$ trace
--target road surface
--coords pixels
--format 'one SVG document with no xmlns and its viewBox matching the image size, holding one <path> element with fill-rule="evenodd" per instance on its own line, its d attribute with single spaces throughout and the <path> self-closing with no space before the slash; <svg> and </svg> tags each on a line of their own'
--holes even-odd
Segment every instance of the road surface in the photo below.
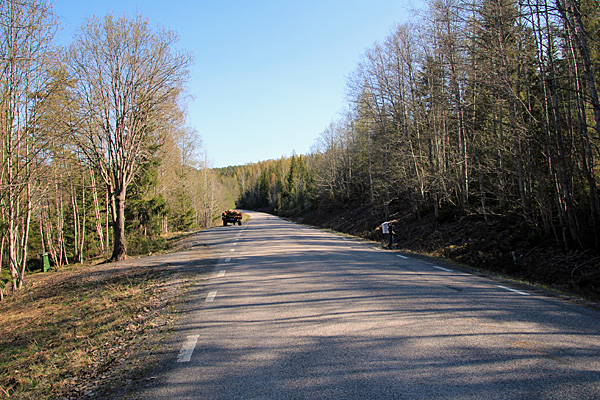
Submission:
<svg viewBox="0 0 600 400">
<path fill-rule="evenodd" d="M 600 312 L 532 290 L 492 280 L 398 253 L 382 250 L 371 244 L 291 223 L 266 214 L 251 213 L 251 220 L 242 226 L 217 227 L 200 233 L 199 239 L 213 249 L 219 261 L 210 279 L 191 297 L 173 340 L 173 351 L 164 355 L 167 362 L 144 381 L 133 399 L 561 399 L 600 399 Z"/>
</svg>

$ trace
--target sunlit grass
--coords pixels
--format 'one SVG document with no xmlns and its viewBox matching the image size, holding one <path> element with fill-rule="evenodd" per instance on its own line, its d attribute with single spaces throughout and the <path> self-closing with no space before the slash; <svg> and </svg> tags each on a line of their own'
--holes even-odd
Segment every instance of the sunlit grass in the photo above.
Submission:
<svg viewBox="0 0 600 400">
<path fill-rule="evenodd" d="M 139 333 L 145 329 L 144 321 L 152 308 L 156 292 L 161 288 L 162 277 L 132 272 L 98 280 L 82 279 L 83 275 L 75 272 L 58 273 L 32 289 L 33 303 L 23 292 L 12 296 L 0 304 L 0 398 L 37 399 L 48 398 L 72 392 L 73 386 L 81 387 L 80 382 L 117 363 L 126 355 L 127 347 L 124 343 L 134 333 Z"/>
</svg>

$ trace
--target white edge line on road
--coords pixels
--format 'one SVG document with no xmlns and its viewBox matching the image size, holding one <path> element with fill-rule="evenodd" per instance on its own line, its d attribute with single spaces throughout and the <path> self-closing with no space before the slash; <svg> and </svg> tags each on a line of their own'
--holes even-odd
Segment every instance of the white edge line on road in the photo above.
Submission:
<svg viewBox="0 0 600 400">
<path fill-rule="evenodd" d="M 179 363 L 185 362 L 189 362 L 196 345 L 199 335 L 190 335 L 192 336 L 187 336 L 186 340 L 181 349 L 178 356 L 177 361 Z"/>
<path fill-rule="evenodd" d="M 433 268 L 447 272 L 454 272 L 453 270 L 442 267 L 436 266 L 434 264 Z"/>
<path fill-rule="evenodd" d="M 205 302 L 213 302 L 216 296 L 217 292 L 218 291 L 210 291 L 207 296 L 205 300 Z"/>
<path fill-rule="evenodd" d="M 496 287 L 512 292 L 522 295 L 526 296 L 530 296 L 531 294 L 504 286 L 500 285 L 495 285 Z"/>
<path fill-rule="evenodd" d="M 226 272 L 226 270 L 222 270 L 218 273 L 217 277 L 224 277 Z"/>
<path fill-rule="evenodd" d="M 402 255 L 397 254 L 396 256 L 400 258 L 407 259 L 408 259 L 410 258 Z"/>
</svg>

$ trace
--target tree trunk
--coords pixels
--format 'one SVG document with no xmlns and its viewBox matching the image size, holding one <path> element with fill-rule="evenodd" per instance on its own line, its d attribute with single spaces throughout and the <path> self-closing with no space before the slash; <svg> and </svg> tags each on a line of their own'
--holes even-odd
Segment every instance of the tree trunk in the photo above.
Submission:
<svg viewBox="0 0 600 400">
<path fill-rule="evenodd" d="M 125 259 L 127 252 L 127 247 L 125 235 L 125 202 L 126 188 L 122 187 L 115 191 L 113 198 L 114 198 L 113 205 L 114 205 L 113 236 L 114 240 L 113 251 L 110 261 L 119 261 Z"/>
<path fill-rule="evenodd" d="M 114 215 L 114 212 L 111 211 L 114 209 L 110 200 L 110 196 L 112 196 L 109 185 L 108 187 L 107 185 L 106 196 L 105 194 L 106 215 L 106 219 L 105 224 L 106 222 L 105 237 L 106 249 L 107 253 L 110 246 L 110 227 L 111 215 Z"/>
<path fill-rule="evenodd" d="M 27 245 L 29 241 L 29 233 L 31 221 L 32 208 L 31 193 L 31 186 L 30 182 L 27 182 L 26 197 L 25 203 L 26 207 L 26 212 L 24 217 L 22 234 L 20 246 L 20 276 L 20 280 L 23 281 L 23 277 L 25 274 L 27 262 L 28 247 Z M 30 165 L 27 165 L 28 170 Z"/>
<path fill-rule="evenodd" d="M 81 238 L 80 231 L 80 215 L 76 197 L 75 188 L 73 184 L 74 177 L 71 177 L 70 192 L 69 192 L 73 217 L 73 221 L 72 222 L 74 238 L 73 249 L 74 249 L 73 260 L 74 263 L 82 263 L 82 257 L 79 251 L 79 243 Z"/>
<path fill-rule="evenodd" d="M 106 249 L 104 240 L 102 224 L 101 219 L 100 209 L 98 197 L 98 190 L 93 169 L 91 167 L 89 170 L 90 174 L 92 194 L 94 207 L 95 223 L 96 230 L 100 242 L 101 252 L 104 253 Z"/>
<path fill-rule="evenodd" d="M 82 188 L 82 215 L 81 219 L 80 238 L 79 249 L 78 251 L 80 259 L 80 262 L 83 262 L 83 257 L 85 238 L 86 217 L 87 217 L 85 202 L 86 201 L 85 194 L 86 189 L 84 184 Z"/>
</svg>

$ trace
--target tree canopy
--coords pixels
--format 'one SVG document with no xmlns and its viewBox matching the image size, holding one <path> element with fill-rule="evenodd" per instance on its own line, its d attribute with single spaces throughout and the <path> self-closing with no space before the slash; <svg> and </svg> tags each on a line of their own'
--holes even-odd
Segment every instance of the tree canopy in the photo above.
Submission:
<svg viewBox="0 0 600 400">
<path fill-rule="evenodd" d="M 99 257 L 120 260 L 130 252 L 137 254 L 158 250 L 165 246 L 165 234 L 174 231 L 211 226 L 222 209 L 233 205 L 220 178 L 207 164 L 198 132 L 186 125 L 185 101 L 186 85 L 192 60 L 189 54 L 176 48 L 177 34 L 162 27 L 152 28 L 144 17 L 92 17 L 83 25 L 67 48 L 58 48 L 53 41 L 56 25 L 50 4 L 43 0 L 8 0 L 0 3 L 0 191 L 1 232 L 0 259 L 0 300 L 5 282 L 11 281 L 14 289 L 21 288 L 26 272 L 41 268 L 40 258 L 47 257 L 55 268 Z"/>
<path fill-rule="evenodd" d="M 431 212 L 438 216 L 449 211 L 459 215 L 477 215 L 487 219 L 493 216 L 510 215 L 566 248 L 598 248 L 600 243 L 598 182 L 600 159 L 600 106 L 597 87 L 600 80 L 600 10 L 594 1 L 515 2 L 508 0 L 431 0 L 419 20 L 398 26 L 381 42 L 366 50 L 348 81 L 348 113 L 325 129 L 308 155 L 250 165 L 237 172 L 242 195 L 241 205 L 297 212 L 306 206 L 365 204 L 377 209 L 385 220 L 392 204 L 409 205 L 416 215 Z M 302 166 L 304 178 L 295 179 Z"/>
</svg>

